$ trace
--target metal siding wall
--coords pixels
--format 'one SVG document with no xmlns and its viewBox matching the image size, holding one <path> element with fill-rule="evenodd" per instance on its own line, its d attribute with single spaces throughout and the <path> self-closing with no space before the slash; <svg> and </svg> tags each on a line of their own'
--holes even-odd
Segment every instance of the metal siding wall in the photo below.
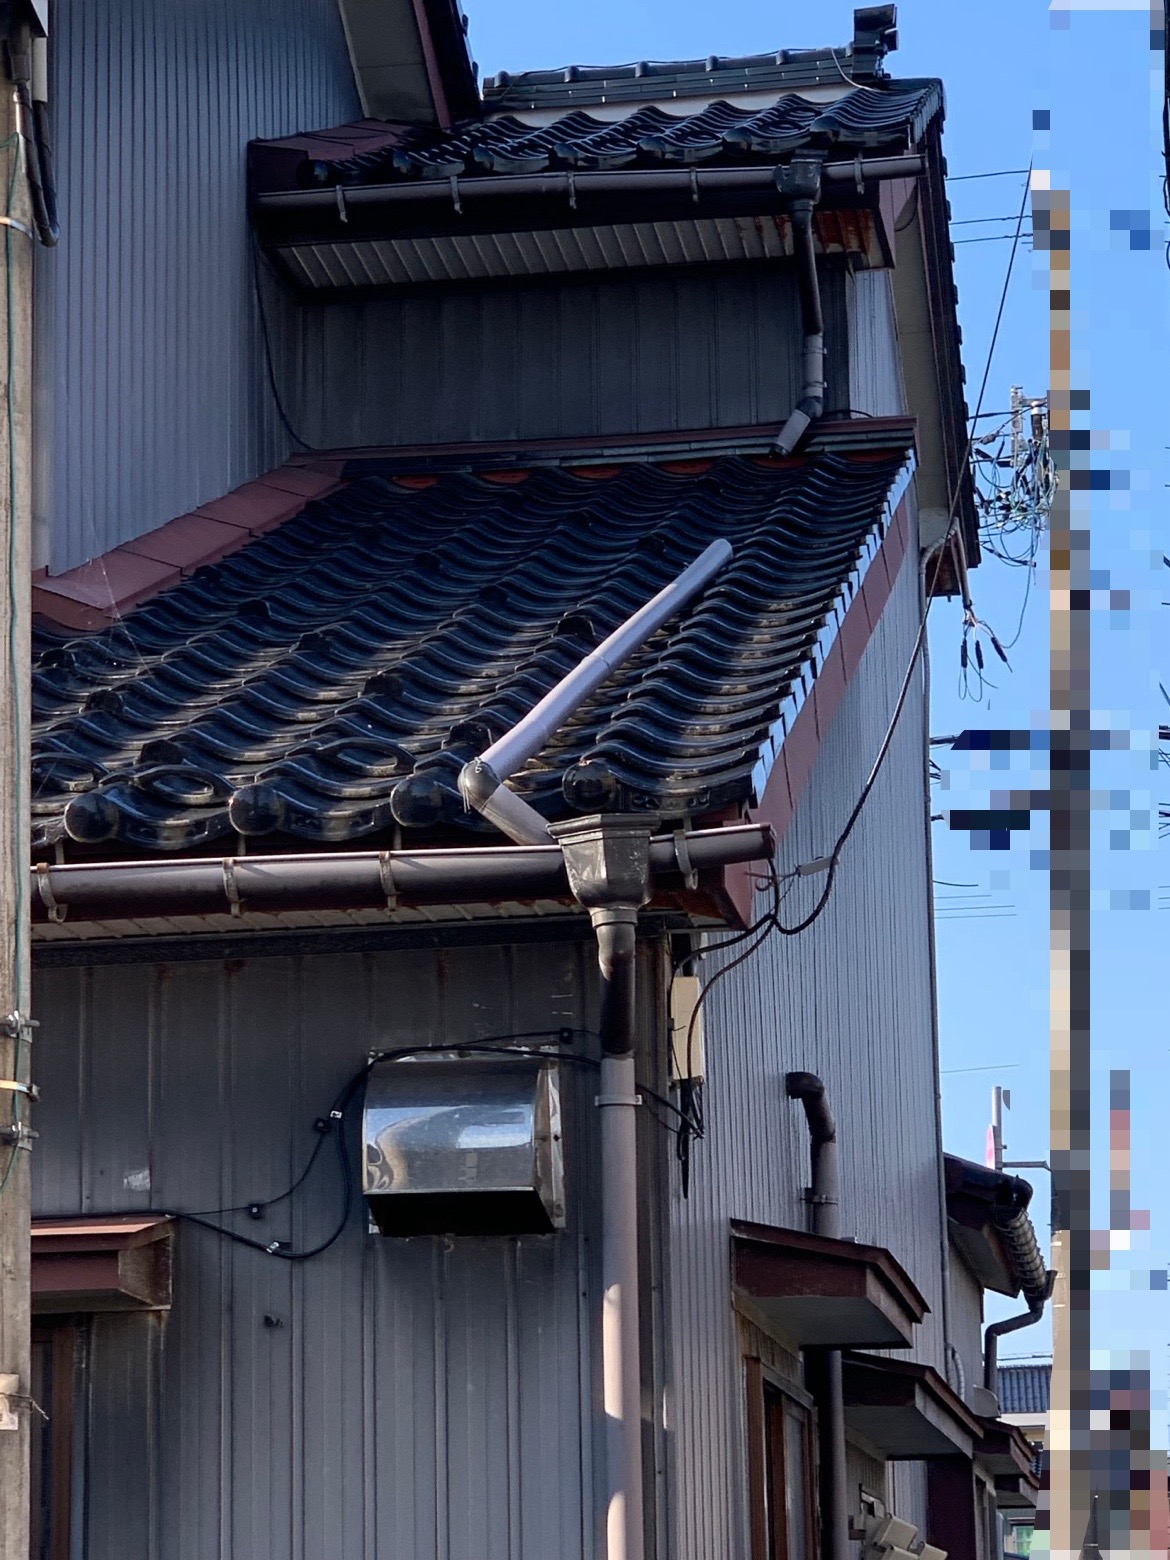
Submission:
<svg viewBox="0 0 1170 1560">
<path fill-rule="evenodd" d="M 57 251 L 38 253 L 37 409 L 41 427 L 36 499 L 40 562 L 58 573 L 134 538 L 280 462 L 289 447 L 268 393 L 253 292 L 245 194 L 245 148 L 248 141 L 336 123 L 360 113 L 336 0 L 185 0 L 181 5 L 159 0 L 54 0 L 52 46 L 54 146 L 61 201 L 62 239 Z M 293 310 L 270 288 L 273 336 L 289 335 Z"/>
<path fill-rule="evenodd" d="M 305 305 L 301 313 L 299 419 L 306 438 L 323 448 L 650 432 L 784 421 L 797 397 L 799 338 L 795 285 L 788 267 L 569 281 L 562 285 L 413 295 L 358 304 Z M 842 402 L 848 390 L 845 280 L 840 270 L 828 268 L 824 280 L 831 406 Z"/>
<path fill-rule="evenodd" d="M 906 414 L 906 402 L 901 373 L 901 362 L 893 297 L 893 273 L 887 270 L 860 271 L 847 278 L 846 291 L 850 348 L 850 407 L 873 416 L 899 416 Z"/>
<path fill-rule="evenodd" d="M 594 1359 L 597 1332 L 595 1078 L 586 1068 L 565 1068 L 570 1227 L 561 1237 L 454 1241 L 368 1239 L 358 1215 L 328 1255 L 303 1265 L 278 1262 L 186 1225 L 178 1237 L 175 1305 L 163 1322 L 115 1316 L 96 1323 L 89 1396 L 90 1502 L 84 1560 L 130 1554 L 151 1560 L 543 1560 L 592 1560 L 605 1499 L 597 1464 Z M 39 976 L 37 1077 L 44 1091 L 36 1169 L 38 1213 L 235 1206 L 287 1186 L 313 1145 L 312 1123 L 371 1048 L 596 1022 L 593 954 L 589 943 L 362 955 L 48 971 Z M 337 1216 L 337 1174 L 331 1152 L 291 1207 L 293 1239 L 302 1246 L 318 1240 Z M 249 1235 L 287 1236 L 289 1206 L 259 1225 L 237 1220 Z M 647 1123 L 643 1157 L 661 1157 L 660 1130 Z M 144 1165 L 151 1167 L 150 1193 L 124 1185 Z M 645 1033 L 656 1032 L 646 977 Z"/>
<path fill-rule="evenodd" d="M 951 1340 L 961 1359 L 966 1378 L 968 1403 L 972 1387 L 982 1386 L 983 1367 L 982 1325 L 983 1321 L 983 1290 L 952 1246 L 950 1254 L 950 1304 L 949 1315 Z M 1021 1309 L 1027 1308 L 1021 1302 Z"/>
<path fill-rule="evenodd" d="M 675 1194 L 672 1212 L 677 1485 L 680 1560 L 746 1553 L 746 1480 L 742 1455 L 741 1371 L 728 1287 L 728 1220 L 735 1217 L 803 1229 L 809 1150 L 802 1111 L 784 1096 L 784 1074 L 791 1069 L 813 1070 L 825 1079 L 842 1143 L 843 1228 L 849 1236 L 888 1247 L 912 1275 L 931 1307 L 911 1355 L 942 1368 L 939 1173 L 936 1141 L 924 771 L 926 730 L 922 698 L 913 692 L 888 758 L 849 844 L 828 907 L 814 927 L 797 939 L 771 938 L 742 970 L 715 987 L 706 1018 L 706 1139 L 695 1148 L 690 1201 Z M 919 579 L 910 554 L 854 681 L 844 696 L 780 855 L 781 873 L 824 854 L 838 834 L 884 734 L 917 629 Z M 814 903 L 824 879 L 803 880 L 784 906 L 785 920 L 795 921 Z"/>
</svg>

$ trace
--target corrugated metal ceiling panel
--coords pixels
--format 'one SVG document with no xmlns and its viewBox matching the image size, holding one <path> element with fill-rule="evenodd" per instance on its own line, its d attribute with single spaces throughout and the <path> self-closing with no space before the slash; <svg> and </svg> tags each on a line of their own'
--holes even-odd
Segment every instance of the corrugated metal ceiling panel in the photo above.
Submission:
<svg viewBox="0 0 1170 1560">
<path fill-rule="evenodd" d="M 792 254 L 787 220 L 772 215 L 577 227 L 529 232 L 387 239 L 352 243 L 289 245 L 276 251 L 298 287 L 314 291 L 368 287 L 395 287 L 433 283 L 652 268 L 689 264 L 778 260 Z M 860 256 L 869 266 L 884 264 L 876 224 L 870 212 L 824 212 L 817 217 L 820 253 Z"/>
</svg>

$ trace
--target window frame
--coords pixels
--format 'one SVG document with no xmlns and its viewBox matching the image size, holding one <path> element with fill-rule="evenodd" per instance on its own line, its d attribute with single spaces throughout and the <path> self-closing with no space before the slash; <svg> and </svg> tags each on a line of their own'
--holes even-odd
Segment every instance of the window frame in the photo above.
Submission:
<svg viewBox="0 0 1170 1560">
<path fill-rule="evenodd" d="M 34 1318 L 31 1337 L 33 1364 L 33 1397 L 41 1390 L 46 1364 L 48 1372 L 48 1402 L 38 1403 L 46 1417 L 31 1409 L 30 1472 L 30 1502 L 48 1483 L 48 1500 L 40 1500 L 30 1511 L 30 1560 L 72 1560 L 75 1380 L 78 1327 L 72 1317 L 58 1319 Z"/>
<path fill-rule="evenodd" d="M 817 1417 L 815 1404 L 809 1396 L 771 1370 L 756 1356 L 745 1357 L 747 1411 L 750 1560 L 790 1560 L 787 1444 L 789 1415 L 798 1417 L 804 1426 L 803 1499 L 806 1521 L 806 1541 L 809 1560 L 815 1560 L 820 1544 L 820 1518 L 817 1494 Z M 776 1500 L 777 1490 L 783 1491 L 783 1501 Z"/>
</svg>

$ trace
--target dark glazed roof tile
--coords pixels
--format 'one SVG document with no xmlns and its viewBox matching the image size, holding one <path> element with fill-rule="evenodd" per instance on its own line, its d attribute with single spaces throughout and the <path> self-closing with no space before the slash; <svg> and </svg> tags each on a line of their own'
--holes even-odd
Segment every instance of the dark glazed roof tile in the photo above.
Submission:
<svg viewBox="0 0 1170 1560">
<path fill-rule="evenodd" d="M 421 482 L 368 473 L 137 610 L 120 625 L 83 638 L 39 631 L 35 667 L 34 807 L 39 845 L 65 837 L 92 847 L 112 841 L 149 850 L 198 848 L 238 831 L 331 843 L 382 833 L 399 824 L 485 825 L 465 811 L 454 785 L 460 766 L 513 723 L 601 640 L 719 536 L 731 540 L 736 554 L 702 597 L 658 634 L 591 698 L 519 777 L 517 785 L 547 816 L 563 816 L 598 783 L 612 804 L 690 816 L 747 801 L 776 720 L 859 562 L 880 535 L 892 486 L 906 466 L 907 441 L 893 436 L 887 449 L 829 451 L 786 463 L 728 455 L 681 467 L 641 460 L 590 474 L 543 466 L 507 483 L 463 471 Z"/>
<path fill-rule="evenodd" d="M 941 85 L 934 80 L 910 80 L 879 86 L 857 86 L 828 104 L 788 92 L 763 109 L 739 107 L 720 100 L 691 113 L 667 113 L 657 106 L 633 104 L 626 116 L 613 122 L 577 108 L 538 128 L 511 114 L 464 124 L 444 133 L 420 126 L 406 131 L 394 145 L 334 160 L 306 158 L 298 179 L 304 185 L 379 185 L 407 180 L 463 178 L 486 174 L 535 174 L 554 168 L 605 169 L 718 161 L 731 167 L 784 157 L 803 147 L 818 148 L 839 157 L 885 149 L 898 152 L 916 144 L 942 105 Z"/>
</svg>

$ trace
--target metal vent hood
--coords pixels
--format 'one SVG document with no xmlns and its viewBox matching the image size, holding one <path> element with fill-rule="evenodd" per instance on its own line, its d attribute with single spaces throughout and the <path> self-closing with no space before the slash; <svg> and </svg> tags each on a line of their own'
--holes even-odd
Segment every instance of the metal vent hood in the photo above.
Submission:
<svg viewBox="0 0 1170 1560">
<path fill-rule="evenodd" d="M 367 1084 L 363 1115 L 363 1189 L 372 1220 L 382 1234 L 400 1236 L 424 1234 L 495 1235 L 550 1232 L 564 1225 L 564 1180 L 559 1070 L 553 1057 L 440 1053 L 423 1057 L 379 1061 L 372 1067 Z"/>
</svg>

